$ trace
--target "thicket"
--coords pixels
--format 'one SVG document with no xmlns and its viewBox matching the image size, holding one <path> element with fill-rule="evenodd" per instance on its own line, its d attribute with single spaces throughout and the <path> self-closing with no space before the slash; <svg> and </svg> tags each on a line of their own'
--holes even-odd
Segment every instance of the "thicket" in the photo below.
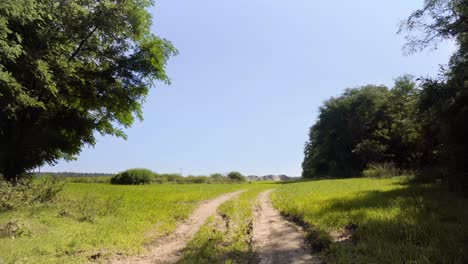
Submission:
<svg viewBox="0 0 468 264">
<path fill-rule="evenodd" d="M 111 178 L 111 184 L 115 184 L 136 185 L 149 184 L 152 180 L 155 174 L 151 170 L 147 169 L 144 169 L 137 168 L 133 169 L 129 169 L 125 171 L 119 173 Z"/>
<path fill-rule="evenodd" d="M 96 180 L 91 177 L 68 177 L 66 181 L 77 182 L 99 182 L 106 183 L 135 185 L 155 183 L 160 184 L 170 183 L 177 184 L 200 184 L 223 183 L 232 183 L 243 182 L 247 180 L 243 175 L 237 172 L 228 173 L 226 177 L 220 173 L 215 173 L 208 176 L 192 176 L 194 175 L 183 176 L 179 174 L 160 174 L 147 169 L 129 169 L 113 176 L 112 178 L 108 177 L 96 177 Z"/>
<path fill-rule="evenodd" d="M 23 178 L 15 184 L 0 178 L 0 211 L 12 210 L 36 204 L 46 203 L 55 199 L 62 190 L 64 183 L 55 177 L 42 176 L 38 177 Z"/>
<path fill-rule="evenodd" d="M 443 180 L 452 190 L 468 192 L 468 125 L 468 37 L 468 0 L 426 0 L 422 9 L 416 11 L 402 24 L 401 31 L 417 31 L 421 33 L 419 38 L 409 35 L 406 47 L 409 52 L 419 51 L 444 39 L 454 39 L 458 49 L 452 56 L 447 66 L 442 68 L 439 76 L 435 78 L 420 78 L 417 85 L 410 76 L 398 77 L 393 88 L 371 85 L 346 90 L 341 96 L 329 100 L 320 108 L 317 122 L 310 128 L 309 139 L 305 147 L 305 157 L 303 163 L 303 177 L 309 178 L 326 176 L 339 177 L 352 177 L 361 176 L 364 169 L 371 164 L 382 163 L 392 163 L 400 169 L 416 170 L 427 179 L 431 177 Z"/>
<path fill-rule="evenodd" d="M 235 171 L 232 171 L 227 174 L 227 176 L 228 178 L 233 181 L 237 181 L 242 182 L 247 180 L 248 179 L 239 172 Z"/>
</svg>

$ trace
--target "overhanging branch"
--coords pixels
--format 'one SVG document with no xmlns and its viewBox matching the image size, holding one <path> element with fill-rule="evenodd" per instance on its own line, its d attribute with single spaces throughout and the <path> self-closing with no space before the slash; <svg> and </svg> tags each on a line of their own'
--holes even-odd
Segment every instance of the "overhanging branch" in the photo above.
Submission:
<svg viewBox="0 0 468 264">
<path fill-rule="evenodd" d="M 97 29 L 97 27 L 94 27 L 86 37 L 82 40 L 77 48 L 73 53 L 69 59 L 68 62 L 69 62 L 73 59 L 74 59 L 81 49 L 86 42 Z"/>
</svg>

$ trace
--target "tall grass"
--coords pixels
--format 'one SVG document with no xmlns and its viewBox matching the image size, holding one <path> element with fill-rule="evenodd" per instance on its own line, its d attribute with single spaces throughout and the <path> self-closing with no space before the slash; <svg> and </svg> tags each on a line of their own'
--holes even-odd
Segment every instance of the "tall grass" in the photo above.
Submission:
<svg viewBox="0 0 468 264">
<path fill-rule="evenodd" d="M 412 185 L 403 177 L 387 179 L 371 179 L 321 180 L 284 185 L 272 194 L 273 203 L 283 214 L 291 216 L 309 225 L 311 230 L 327 232 L 343 232 L 346 227 L 353 226 L 351 241 L 333 243 L 322 253 L 327 263 L 466 263 L 468 259 L 468 200 L 447 192 L 436 185 Z"/>
</svg>

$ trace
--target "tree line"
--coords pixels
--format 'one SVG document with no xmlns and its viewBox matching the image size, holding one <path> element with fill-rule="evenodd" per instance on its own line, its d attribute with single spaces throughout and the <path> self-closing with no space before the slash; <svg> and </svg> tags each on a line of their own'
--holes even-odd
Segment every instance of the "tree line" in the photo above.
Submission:
<svg viewBox="0 0 468 264">
<path fill-rule="evenodd" d="M 439 76 L 415 79 L 410 76 L 398 77 L 391 88 L 383 86 L 370 85 L 346 90 L 341 96 L 329 99 L 320 107 L 317 121 L 309 130 L 309 140 L 305 145 L 303 166 L 303 177 L 309 178 L 326 176 L 339 177 L 353 177 L 360 176 L 363 170 L 372 163 L 390 162 L 403 169 L 409 169 L 417 171 L 419 175 L 432 175 L 445 181 L 454 190 L 468 191 L 468 0 L 426 0 L 422 9 L 416 11 L 401 25 L 400 32 L 408 32 L 406 50 L 411 53 L 430 47 L 436 47 L 439 42 L 445 39 L 454 39 L 457 49 L 451 57 L 446 67 L 442 67 Z"/>
</svg>

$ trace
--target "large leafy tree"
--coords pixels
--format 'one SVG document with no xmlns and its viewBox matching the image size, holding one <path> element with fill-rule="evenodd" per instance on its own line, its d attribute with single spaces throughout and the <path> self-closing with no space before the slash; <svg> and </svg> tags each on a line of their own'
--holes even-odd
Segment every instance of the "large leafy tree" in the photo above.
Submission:
<svg viewBox="0 0 468 264">
<path fill-rule="evenodd" d="M 146 10 L 153 4 L 151 0 L 1 0 L 0 8 L 0 175 L 13 182 L 26 172 L 45 163 L 53 163 L 61 158 L 70 159 L 79 152 L 84 145 L 94 145 L 96 133 L 126 137 L 122 129 L 131 125 L 135 118 L 142 119 L 142 102 L 155 81 L 170 82 L 165 72 L 166 61 L 177 52 L 169 41 L 159 38 L 150 32 L 151 16 Z"/>
<path fill-rule="evenodd" d="M 407 46 L 412 51 L 420 50 L 430 46 L 436 45 L 440 41 L 446 39 L 453 39 L 457 45 L 457 50 L 452 56 L 446 69 L 442 69 L 441 75 L 437 78 L 423 78 L 418 107 L 420 122 L 424 128 L 423 142 L 425 147 L 425 152 L 424 156 L 425 166 L 442 168 L 442 175 L 452 189 L 463 190 L 468 193 L 468 70 L 468 0 L 426 0 L 422 9 L 416 11 L 402 24 L 402 29 L 411 32 Z"/>
<path fill-rule="evenodd" d="M 387 88 L 383 86 L 369 86 L 346 90 L 342 96 L 328 100 L 321 108 L 317 122 L 311 127 L 309 135 L 310 139 L 305 148 L 305 158 L 303 164 L 303 177 L 313 177 L 321 175 L 326 175 L 342 177 L 350 177 L 355 176 L 360 173 L 364 165 L 362 158 L 372 156 L 374 160 L 382 159 L 386 149 L 386 146 L 381 145 L 377 138 L 381 136 L 372 132 L 380 125 L 378 121 L 384 113 L 385 99 L 389 93 Z"/>
<path fill-rule="evenodd" d="M 419 159 L 418 142 L 420 127 L 415 121 L 416 87 L 410 76 L 404 76 L 397 79 L 392 90 L 382 86 L 370 85 L 347 90 L 339 97 L 330 99 L 321 107 L 317 122 L 310 128 L 309 139 L 305 147 L 305 157 L 302 165 L 304 177 L 332 176 L 337 177 L 350 177 L 359 176 L 361 172 L 369 163 L 378 162 L 393 162 L 402 167 L 410 167 Z"/>
</svg>

